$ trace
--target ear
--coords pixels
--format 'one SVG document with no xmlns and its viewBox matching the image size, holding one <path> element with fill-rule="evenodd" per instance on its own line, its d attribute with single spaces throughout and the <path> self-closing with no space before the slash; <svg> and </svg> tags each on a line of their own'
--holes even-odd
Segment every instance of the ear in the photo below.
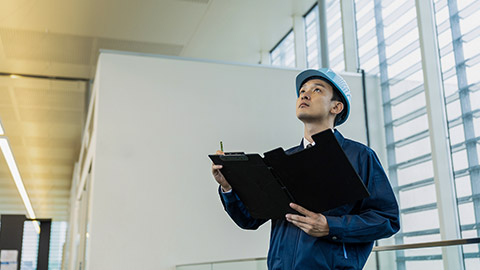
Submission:
<svg viewBox="0 0 480 270">
<path fill-rule="evenodd" d="M 344 104 L 342 102 L 338 101 L 334 101 L 335 103 L 335 105 L 331 108 L 330 113 L 337 115 L 341 113 L 342 112 L 344 108 Z"/>
</svg>

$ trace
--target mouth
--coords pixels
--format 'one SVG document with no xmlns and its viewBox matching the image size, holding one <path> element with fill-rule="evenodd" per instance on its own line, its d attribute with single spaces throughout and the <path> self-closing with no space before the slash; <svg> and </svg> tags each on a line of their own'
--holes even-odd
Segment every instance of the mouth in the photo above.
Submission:
<svg viewBox="0 0 480 270">
<path fill-rule="evenodd" d="M 302 108 L 308 107 L 310 106 L 306 103 L 302 103 L 297 107 Z"/>
</svg>

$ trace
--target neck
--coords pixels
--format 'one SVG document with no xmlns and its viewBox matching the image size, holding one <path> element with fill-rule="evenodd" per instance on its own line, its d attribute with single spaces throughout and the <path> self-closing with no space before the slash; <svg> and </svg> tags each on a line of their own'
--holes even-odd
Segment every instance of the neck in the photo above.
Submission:
<svg viewBox="0 0 480 270">
<path fill-rule="evenodd" d="M 313 135 L 326 130 L 328 129 L 332 129 L 334 128 L 333 124 L 325 123 L 304 123 L 304 137 L 311 143 L 313 143 L 312 135 Z"/>
</svg>

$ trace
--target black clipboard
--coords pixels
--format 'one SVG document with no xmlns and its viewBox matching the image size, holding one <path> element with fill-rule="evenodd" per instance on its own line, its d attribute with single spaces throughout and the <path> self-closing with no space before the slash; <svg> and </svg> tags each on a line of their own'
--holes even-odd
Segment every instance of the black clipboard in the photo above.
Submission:
<svg viewBox="0 0 480 270">
<path fill-rule="evenodd" d="M 313 212 L 320 213 L 349 203 L 353 203 L 370 195 L 364 184 L 349 161 L 335 137 L 332 131 L 330 129 L 311 136 L 315 142 L 314 146 L 289 155 L 281 147 L 265 153 L 263 158 L 258 154 L 246 154 L 208 155 L 215 165 L 223 165 L 221 171 L 253 218 L 272 219 L 283 219 L 287 213 L 297 213 L 289 207 L 289 202 L 294 202 Z"/>
</svg>

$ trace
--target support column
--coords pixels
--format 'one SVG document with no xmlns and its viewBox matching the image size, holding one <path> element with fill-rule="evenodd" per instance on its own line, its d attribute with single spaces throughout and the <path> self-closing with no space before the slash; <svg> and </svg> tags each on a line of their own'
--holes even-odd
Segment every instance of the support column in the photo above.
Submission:
<svg viewBox="0 0 480 270">
<path fill-rule="evenodd" d="M 48 270 L 49 256 L 50 243 L 51 225 L 51 219 L 46 219 L 48 220 L 37 220 L 40 221 L 40 226 L 41 230 L 39 240 L 38 254 L 37 261 L 37 270 Z"/>
<path fill-rule="evenodd" d="M 453 174 L 450 149 L 448 140 L 446 140 L 448 132 L 442 77 L 440 69 L 440 61 L 434 16 L 435 12 L 432 0 L 416 0 L 417 19 L 419 32 L 426 101 L 427 114 L 430 130 L 430 140 L 432 152 L 432 158 L 440 226 L 440 231 L 442 240 L 448 240 L 461 238 L 453 182 Z M 442 254 L 444 269 L 464 269 L 461 248 L 460 246 L 442 247 Z"/>
<path fill-rule="evenodd" d="M 355 5 L 354 0 L 341 0 L 341 13 L 343 32 L 344 59 L 345 61 L 345 71 L 350 72 L 357 72 L 359 66 L 358 62 L 359 60 L 358 55 L 357 44 L 355 12 Z"/>
<path fill-rule="evenodd" d="M 0 240 L 0 251 L 10 250 L 14 250 L 18 251 L 17 262 L 17 270 L 20 269 L 22 250 L 23 235 L 24 227 L 24 223 L 26 219 L 26 215 L 1 215 Z"/>
<path fill-rule="evenodd" d="M 328 41 L 327 20 L 327 9 L 326 0 L 318 0 L 318 5 L 317 3 L 318 8 L 319 28 L 319 40 L 320 44 L 319 49 L 319 68 L 330 68 L 329 53 Z"/>
<path fill-rule="evenodd" d="M 480 169 L 477 165 L 479 164 L 479 157 L 477 153 L 477 144 L 475 136 L 475 129 L 474 125 L 470 99 L 470 86 L 468 83 L 463 45 L 462 35 L 460 25 L 460 18 L 458 15 L 458 9 L 457 0 L 448 0 L 448 6 L 449 12 L 455 62 L 460 104 L 463 121 L 463 129 L 465 136 L 465 143 L 470 177 L 470 181 L 473 195 L 480 194 Z M 474 208 L 475 222 L 476 224 L 480 223 L 480 198 L 473 196 L 472 200 Z M 480 229 L 477 225 L 477 235 L 480 235 Z"/>
<path fill-rule="evenodd" d="M 294 43 L 295 47 L 295 55 L 296 67 L 300 69 L 305 69 L 307 65 L 306 48 L 305 22 L 303 16 L 298 15 L 294 15 L 293 18 Z"/>
</svg>

